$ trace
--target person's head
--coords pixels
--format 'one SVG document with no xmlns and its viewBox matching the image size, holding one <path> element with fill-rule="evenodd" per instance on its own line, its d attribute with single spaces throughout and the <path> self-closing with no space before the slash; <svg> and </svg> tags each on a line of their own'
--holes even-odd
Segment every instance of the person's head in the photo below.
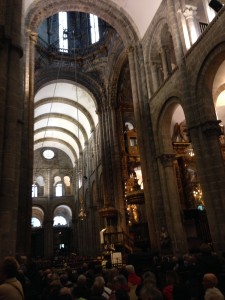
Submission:
<svg viewBox="0 0 225 300">
<path fill-rule="evenodd" d="M 95 296 L 101 296 L 104 290 L 105 282 L 104 278 L 101 276 L 97 276 L 95 279 L 93 284 L 91 288 L 92 294 Z"/>
<path fill-rule="evenodd" d="M 114 282 L 115 289 L 120 288 L 122 286 L 123 286 L 127 285 L 127 281 L 126 277 L 122 274 L 118 274 L 120 275 L 115 276 L 113 280 Z"/>
<path fill-rule="evenodd" d="M 223 295 L 220 291 L 219 289 L 215 288 L 208 288 L 205 293 L 204 299 L 207 300 L 224 300 L 224 296 Z"/>
<path fill-rule="evenodd" d="M 78 276 L 77 280 L 77 284 L 80 286 L 85 286 L 87 282 L 87 279 L 85 275 L 82 274 Z"/>
<path fill-rule="evenodd" d="M 95 283 L 100 286 L 103 286 L 104 287 L 105 285 L 105 281 L 103 277 L 101 276 L 96 276 L 95 281 L 94 279 L 94 283 Z"/>
<path fill-rule="evenodd" d="M 10 278 L 16 277 L 16 276 L 18 273 L 19 264 L 15 258 L 11 256 L 6 256 L 0 264 L 0 269 L 1 279 L 4 280 Z"/>
<path fill-rule="evenodd" d="M 207 273 L 205 274 L 204 274 L 202 282 L 202 284 L 205 290 L 209 288 L 212 288 L 216 286 L 218 282 L 216 275 L 212 273 Z"/>
<path fill-rule="evenodd" d="M 163 300 L 163 296 L 162 294 L 157 288 L 150 284 L 148 284 L 144 285 L 141 289 L 140 294 L 141 300 Z"/>
<path fill-rule="evenodd" d="M 135 269 L 133 265 L 126 265 L 126 267 L 125 268 L 129 275 L 129 273 L 134 273 L 135 271 Z"/>
<path fill-rule="evenodd" d="M 150 271 L 148 271 L 144 273 L 142 277 L 143 279 L 143 283 L 146 284 L 153 284 L 151 285 L 156 286 L 157 282 L 156 277 L 154 273 Z"/>
</svg>

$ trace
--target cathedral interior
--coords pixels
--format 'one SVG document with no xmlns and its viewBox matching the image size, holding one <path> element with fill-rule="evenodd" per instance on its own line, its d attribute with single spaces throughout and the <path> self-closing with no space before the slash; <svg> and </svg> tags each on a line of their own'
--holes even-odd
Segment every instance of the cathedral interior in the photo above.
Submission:
<svg viewBox="0 0 225 300">
<path fill-rule="evenodd" d="M 142 4 L 129 0 L 78 0 L 74 1 L 56 0 L 11 0 L 2 0 L 0 6 L 0 77 L 1 105 L 0 148 L 1 154 L 0 177 L 0 256 L 19 253 L 34 257 L 49 258 L 74 254 L 90 257 L 95 257 L 114 252 L 122 255 L 156 253 L 178 255 L 197 252 L 202 243 L 209 243 L 215 252 L 225 252 L 225 142 L 224 135 L 225 113 L 225 11 L 223 1 L 193 0 L 144 0 Z"/>
</svg>

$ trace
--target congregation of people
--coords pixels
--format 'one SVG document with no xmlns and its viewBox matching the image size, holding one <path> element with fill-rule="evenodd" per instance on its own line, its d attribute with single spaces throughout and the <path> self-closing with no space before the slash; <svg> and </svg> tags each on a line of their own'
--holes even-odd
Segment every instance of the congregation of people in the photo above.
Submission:
<svg viewBox="0 0 225 300">
<path fill-rule="evenodd" d="M 72 268 L 68 263 L 63 269 L 56 268 L 54 264 L 49 262 L 47 264 L 40 261 L 30 260 L 21 256 L 15 257 L 9 256 L 4 258 L 0 264 L 0 300 L 76 300 L 74 299 L 87 300 L 223 300 L 225 293 L 225 265 L 223 257 L 213 253 L 209 245 L 203 244 L 200 249 L 200 253 L 193 255 L 185 255 L 181 257 L 153 255 L 151 261 L 148 265 L 144 266 L 137 263 L 133 264 L 129 263 L 119 266 L 112 265 L 112 263 L 109 259 L 104 266 L 93 261 L 88 263 L 83 262 L 78 268 Z"/>
</svg>

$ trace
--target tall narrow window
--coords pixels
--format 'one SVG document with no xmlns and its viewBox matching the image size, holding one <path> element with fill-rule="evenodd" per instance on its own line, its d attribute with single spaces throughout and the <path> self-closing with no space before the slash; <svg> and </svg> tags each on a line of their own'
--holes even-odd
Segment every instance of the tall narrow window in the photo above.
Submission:
<svg viewBox="0 0 225 300">
<path fill-rule="evenodd" d="M 37 197 L 38 191 L 37 185 L 35 184 L 33 184 L 32 187 L 32 198 Z"/>
<path fill-rule="evenodd" d="M 58 183 L 55 188 L 56 196 L 58 197 L 62 196 L 62 183 Z"/>
<path fill-rule="evenodd" d="M 98 17 L 96 15 L 90 14 L 90 22 L 91 38 L 91 43 L 93 44 L 99 41 L 99 30 Z"/>
<path fill-rule="evenodd" d="M 60 52 L 68 52 L 68 37 L 67 35 L 68 31 L 67 16 L 67 12 L 59 12 L 58 17 L 59 15 L 59 44 Z"/>
</svg>

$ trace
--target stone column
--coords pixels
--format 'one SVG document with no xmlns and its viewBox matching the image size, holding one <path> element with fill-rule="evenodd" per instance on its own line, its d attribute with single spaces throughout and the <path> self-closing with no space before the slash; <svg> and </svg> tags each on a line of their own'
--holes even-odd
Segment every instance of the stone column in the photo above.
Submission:
<svg viewBox="0 0 225 300">
<path fill-rule="evenodd" d="M 211 22 L 216 15 L 216 13 L 209 5 L 209 0 L 203 0 L 202 3 L 203 1 L 204 11 L 205 9 L 205 14 L 207 18 L 208 23 Z"/>
<path fill-rule="evenodd" d="M 118 135 L 118 128 L 117 128 L 119 121 L 120 115 L 118 111 L 116 111 L 115 107 L 111 107 L 111 111 L 112 129 L 113 133 L 112 134 L 112 147 L 114 167 L 113 169 L 114 183 L 115 206 L 118 210 L 119 213 L 118 218 L 119 218 L 118 223 L 118 231 L 125 231 L 126 227 L 126 220 L 125 211 L 123 186 L 124 182 L 122 174 L 121 165 L 121 155 L 119 145 L 120 138 Z M 122 132 L 122 128 L 120 128 L 121 130 Z"/>
<path fill-rule="evenodd" d="M 153 62 L 151 64 L 152 83 L 153 87 L 153 93 L 157 91 L 159 87 L 159 81 L 158 72 L 157 63 Z"/>
<path fill-rule="evenodd" d="M 108 139 L 107 124 L 107 111 L 105 107 L 101 109 L 103 110 L 99 113 L 100 132 L 101 134 L 102 157 L 102 164 L 103 182 L 104 186 L 103 190 L 104 204 L 105 207 L 110 207 L 111 205 L 110 186 L 109 182 L 112 175 L 109 168 L 110 160 L 109 153 L 110 155 L 110 147 Z"/>
<path fill-rule="evenodd" d="M 152 160 L 155 154 L 154 151 L 154 141 L 149 139 L 150 133 L 152 129 L 151 124 L 151 119 L 149 110 L 146 80 L 144 70 L 143 54 L 142 50 L 138 45 L 135 49 L 131 47 L 127 49 L 130 69 L 130 72 L 132 91 L 135 119 L 137 131 L 137 136 L 139 145 L 143 177 L 145 198 L 146 212 L 147 217 L 148 221 L 149 233 L 151 245 L 151 251 L 158 251 L 158 242 L 156 232 L 156 228 L 153 209 L 155 201 L 154 202 L 152 198 L 154 194 L 155 197 L 155 188 L 157 188 L 155 184 L 154 176 L 149 176 L 150 171 L 153 167 Z M 145 131 L 149 129 L 149 134 L 148 136 L 141 134 Z"/>
<path fill-rule="evenodd" d="M 47 258 L 52 258 L 53 256 L 53 219 L 47 216 L 44 221 L 44 257 Z"/>
<path fill-rule="evenodd" d="M 184 16 L 186 20 L 189 36 L 192 45 L 193 45 L 200 35 L 200 30 L 198 22 L 196 18 L 197 11 L 197 7 L 195 6 L 190 5 L 186 5 L 184 10 L 183 13 Z"/>
<path fill-rule="evenodd" d="M 111 142 L 112 132 L 111 132 L 110 113 L 106 97 L 103 101 L 104 105 L 103 109 L 99 115 L 101 135 L 102 155 L 102 164 L 103 182 L 104 186 L 103 190 L 104 200 L 104 207 L 101 209 L 99 211 L 100 216 L 105 219 L 106 223 L 106 232 L 115 232 L 117 225 L 117 218 L 118 212 L 114 205 L 115 205 L 114 192 L 113 188 L 114 184 L 114 180 L 112 166 L 112 147 Z"/>
<path fill-rule="evenodd" d="M 181 207 L 177 185 L 176 175 L 174 171 L 174 167 L 173 163 L 175 159 L 175 154 L 164 154 L 159 157 L 163 166 L 167 192 L 167 199 L 164 199 L 164 208 L 166 212 L 167 222 L 167 229 L 169 232 L 170 238 L 172 242 L 172 252 L 176 254 L 183 254 L 188 252 L 187 240 L 185 238 L 185 234 L 182 223 L 181 216 Z"/>
<path fill-rule="evenodd" d="M 163 70 L 164 80 L 168 77 L 169 73 L 168 64 L 166 51 L 166 47 L 161 47 L 161 52 L 160 50 L 161 55 L 162 63 Z"/>
<path fill-rule="evenodd" d="M 225 213 L 225 171 L 224 162 L 219 141 L 219 136 L 221 133 L 221 129 L 217 120 L 211 120 L 200 123 L 200 124 L 189 128 L 192 143 L 195 155 L 199 179 L 203 194 L 203 198 L 205 205 L 211 234 L 214 250 L 221 252 L 225 250 L 225 221 L 224 217 Z"/>
<path fill-rule="evenodd" d="M 22 1 L 18 0 L 11 1 L 11 6 L 6 0 L 2 0 L 0 6 L 1 11 L 0 16 L 0 91 L 1 95 L 0 100 L 1 109 L 0 116 L 0 179 L 0 188 L 1 192 L 0 199 L 0 237 L 1 245 L 5 246 L 0 248 L 0 258 L 8 254 L 15 254 L 16 250 L 17 236 L 18 207 L 19 195 L 20 164 L 21 152 L 21 141 L 23 120 L 22 116 L 23 104 L 23 95 L 22 91 L 23 83 L 23 73 L 21 67 L 21 59 L 23 52 L 21 45 L 21 27 L 22 5 Z"/>
<path fill-rule="evenodd" d="M 167 10 L 170 27 L 170 29 L 172 36 L 175 52 L 176 57 L 176 61 L 178 65 L 183 67 L 184 66 L 183 61 L 184 54 L 181 40 L 179 26 L 178 27 L 177 17 L 177 13 L 175 9 L 175 5 L 174 0 L 167 0 Z"/>
<path fill-rule="evenodd" d="M 17 239 L 17 248 L 19 253 L 24 253 L 28 256 L 30 254 L 31 232 L 31 227 L 27 224 L 31 224 L 32 208 L 32 202 L 31 195 L 32 191 L 33 175 L 33 142 L 34 108 L 33 101 L 34 103 L 34 75 L 35 53 L 35 46 L 37 38 L 37 35 L 28 31 L 26 32 L 25 41 L 26 41 L 25 46 L 26 57 L 25 64 L 25 96 L 23 118 L 24 118 L 23 129 L 22 143 L 21 164 L 20 172 L 21 178 L 20 183 L 21 191 L 20 189 L 19 210 L 19 216 Z"/>
</svg>

